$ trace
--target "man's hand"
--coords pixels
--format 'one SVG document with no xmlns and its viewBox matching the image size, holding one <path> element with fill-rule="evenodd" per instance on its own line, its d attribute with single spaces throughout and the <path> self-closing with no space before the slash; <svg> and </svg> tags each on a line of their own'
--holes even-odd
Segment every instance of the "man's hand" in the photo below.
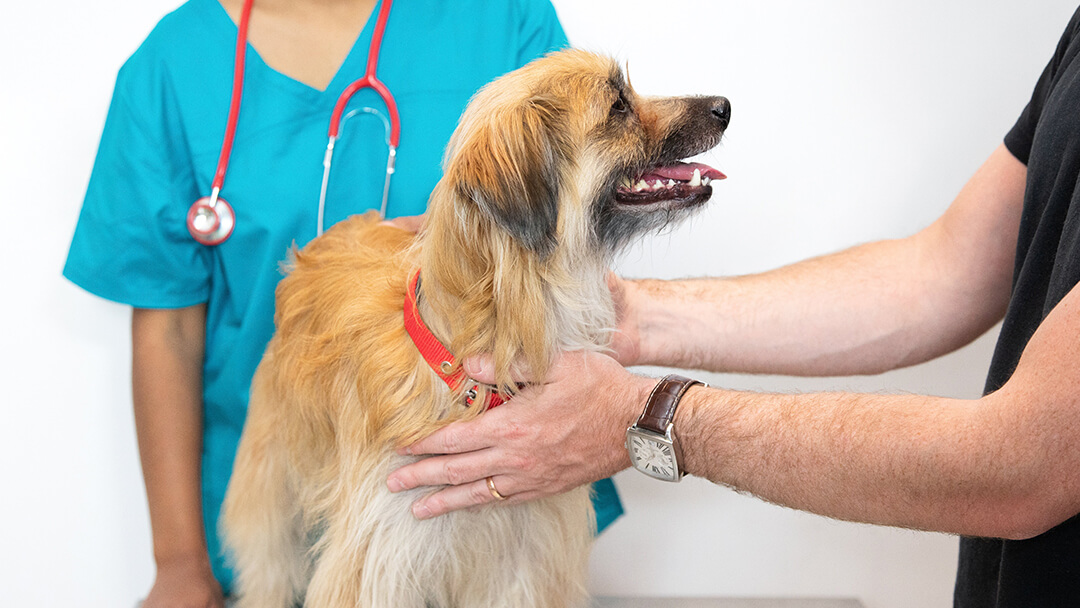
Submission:
<svg viewBox="0 0 1080 608">
<path fill-rule="evenodd" d="M 508 505 L 553 495 L 609 476 L 630 465 L 624 447 L 624 431 L 636 419 L 655 381 L 628 373 L 616 360 L 601 354 L 577 351 L 563 354 L 556 359 L 545 384 L 529 386 L 508 402 L 471 421 L 453 423 L 401 451 L 412 455 L 434 455 L 393 471 L 386 482 L 392 493 L 423 486 L 447 486 L 413 503 L 414 516 L 425 519 L 456 510 L 496 501 L 487 484 L 488 476 Z M 470 376 L 482 382 L 494 383 L 493 364 L 486 358 L 465 361 L 465 367 Z"/>
<path fill-rule="evenodd" d="M 637 297 L 640 289 L 633 282 L 622 279 L 613 272 L 609 272 L 607 278 L 607 284 L 612 296 L 616 314 L 617 328 L 612 337 L 611 347 L 614 358 L 625 367 L 637 364 L 641 356 L 641 352 L 638 302 Z"/>
</svg>

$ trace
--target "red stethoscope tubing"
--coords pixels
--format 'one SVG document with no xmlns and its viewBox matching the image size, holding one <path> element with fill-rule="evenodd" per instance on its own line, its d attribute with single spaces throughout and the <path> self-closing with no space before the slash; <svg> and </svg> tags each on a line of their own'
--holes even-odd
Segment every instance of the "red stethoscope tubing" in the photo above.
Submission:
<svg viewBox="0 0 1080 608">
<path fill-rule="evenodd" d="M 370 88 L 374 90 L 387 106 L 391 128 L 389 142 L 391 147 L 396 148 L 399 142 L 400 134 L 400 123 L 396 101 L 387 87 L 377 76 L 377 66 L 384 32 L 393 0 L 383 0 L 374 29 L 369 49 L 365 74 L 361 78 L 349 85 L 338 99 L 332 114 L 328 134 L 332 138 L 337 138 L 343 113 L 348 102 L 356 92 L 364 88 Z"/>
<path fill-rule="evenodd" d="M 187 217 L 188 230 L 197 241 L 205 245 L 219 245 L 231 235 L 235 222 L 235 216 L 231 206 L 219 195 L 223 187 L 235 136 L 243 91 L 248 26 L 253 0 L 244 0 L 238 25 L 230 108 L 224 137 L 209 197 L 202 197 L 190 207 Z M 369 87 L 385 102 L 389 116 L 389 129 L 388 142 L 390 150 L 387 172 L 387 184 L 384 188 L 383 209 L 385 214 L 386 193 L 400 137 L 400 120 L 395 99 L 387 87 L 377 76 L 377 67 L 382 41 L 393 0 L 382 0 L 370 44 L 365 74 L 346 88 L 338 99 L 333 110 L 328 131 L 329 142 L 320 201 L 318 234 L 322 233 L 322 210 L 329 167 L 329 156 L 337 139 L 345 108 L 356 92 Z"/>
<path fill-rule="evenodd" d="M 186 216 L 186 224 L 189 232 L 196 241 L 204 245 L 213 246 L 219 245 L 230 237 L 235 226 L 235 213 L 230 205 L 225 199 L 220 197 L 233 144 L 242 96 L 248 26 L 253 0 L 245 0 L 242 9 L 238 29 L 234 66 L 233 82 L 228 119 L 217 166 L 211 186 L 211 195 L 200 198 L 191 205 Z"/>
<path fill-rule="evenodd" d="M 246 56 L 248 26 L 253 0 L 244 0 L 238 27 L 238 31 L 234 65 L 234 71 L 230 106 L 226 129 L 213 182 L 211 188 L 219 190 L 222 188 L 233 144 L 242 96 Z"/>
</svg>

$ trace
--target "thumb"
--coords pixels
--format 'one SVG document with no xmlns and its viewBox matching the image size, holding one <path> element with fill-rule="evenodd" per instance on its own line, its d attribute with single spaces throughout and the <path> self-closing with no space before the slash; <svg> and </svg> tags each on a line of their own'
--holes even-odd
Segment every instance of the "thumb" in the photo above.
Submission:
<svg viewBox="0 0 1080 608">
<path fill-rule="evenodd" d="M 488 353 L 467 357 L 462 363 L 464 369 L 467 375 L 474 380 L 488 384 L 497 384 L 496 368 L 493 356 Z M 530 384 L 533 380 L 533 375 L 524 364 L 518 365 L 511 365 L 510 374 L 512 382 L 519 384 Z"/>
<path fill-rule="evenodd" d="M 490 354 L 482 354 L 465 359 L 463 366 L 469 377 L 480 382 L 487 384 L 495 384 L 495 371 L 494 360 Z"/>
</svg>

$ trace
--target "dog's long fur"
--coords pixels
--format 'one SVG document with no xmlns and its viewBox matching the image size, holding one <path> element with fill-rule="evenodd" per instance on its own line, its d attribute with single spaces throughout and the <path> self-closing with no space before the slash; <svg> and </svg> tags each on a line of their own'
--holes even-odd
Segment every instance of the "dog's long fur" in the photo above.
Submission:
<svg viewBox="0 0 1080 608">
<path fill-rule="evenodd" d="M 420 315 L 459 360 L 481 353 L 493 353 L 500 387 L 509 391 L 511 364 L 525 364 L 541 379 L 557 349 L 604 349 L 616 320 L 605 279 L 612 253 L 640 231 L 658 227 L 707 199 L 708 194 L 648 206 L 619 205 L 612 196 L 625 176 L 711 148 L 723 132 L 707 114 L 712 98 L 638 99 L 612 60 L 575 50 L 549 55 L 486 86 L 469 105 L 448 147 L 444 176 L 431 196 L 425 231 L 416 238 L 369 215 L 344 221 L 297 253 L 277 292 L 276 332 L 255 375 L 248 417 L 224 507 L 223 530 L 237 573 L 237 590 L 242 608 L 286 608 L 300 602 L 309 608 L 571 607 L 585 603 L 584 578 L 593 517 L 587 488 L 530 503 L 490 506 L 423 521 L 414 520 L 409 507 L 422 490 L 390 494 L 384 484 L 390 471 L 408 461 L 393 450 L 454 421 L 479 415 L 482 399 L 469 408 L 429 369 L 402 326 L 402 308 L 410 273 L 422 269 Z"/>
</svg>

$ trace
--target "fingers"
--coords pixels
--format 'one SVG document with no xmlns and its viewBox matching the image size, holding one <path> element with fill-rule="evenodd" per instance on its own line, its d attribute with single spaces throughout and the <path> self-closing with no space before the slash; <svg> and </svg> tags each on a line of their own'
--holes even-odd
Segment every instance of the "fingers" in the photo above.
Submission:
<svg viewBox="0 0 1080 608">
<path fill-rule="evenodd" d="M 454 511 L 497 501 L 490 493 L 484 479 L 468 484 L 449 487 L 417 501 L 412 504 L 412 514 L 418 519 L 428 519 Z"/>
<path fill-rule="evenodd" d="M 393 492 L 399 492 L 423 486 L 464 485 L 477 480 L 481 480 L 499 470 L 489 449 L 460 455 L 435 456 L 423 459 L 402 467 L 391 473 L 387 479 L 387 487 Z"/>
<path fill-rule="evenodd" d="M 514 496 L 513 491 L 514 486 L 511 477 L 486 473 L 495 469 L 497 464 L 490 456 L 490 449 L 466 455 L 448 456 L 438 456 L 427 458 L 401 468 L 394 472 L 388 477 L 387 486 L 390 491 L 395 493 L 425 486 L 447 486 L 442 489 L 414 502 L 412 506 L 413 515 L 419 519 L 426 519 L 459 510 L 495 502 L 511 504 L 527 499 L 530 495 Z"/>
<path fill-rule="evenodd" d="M 491 440 L 483 429 L 487 426 L 485 417 L 494 415 L 494 411 L 488 413 L 473 421 L 452 423 L 436 431 L 427 437 L 399 450 L 398 454 L 407 455 L 454 454 L 474 451 L 491 446 Z"/>
<path fill-rule="evenodd" d="M 494 359 L 489 353 L 468 358 L 463 363 L 464 371 L 473 379 L 488 384 L 497 384 L 499 379 L 496 377 Z M 510 367 L 510 381 L 520 384 L 528 384 L 533 382 L 532 373 L 522 365 L 515 364 Z"/>
<path fill-rule="evenodd" d="M 475 380 L 488 384 L 493 384 L 496 382 L 494 370 L 494 362 L 492 356 L 487 354 L 467 358 L 463 363 L 463 367 L 468 375 Z"/>
<path fill-rule="evenodd" d="M 594 410 L 596 399 L 614 399 L 639 383 L 612 358 L 598 353 L 579 351 L 559 354 L 551 367 L 545 384 L 523 388 L 510 402 L 469 421 L 452 423 L 398 453 L 429 456 L 389 473 L 386 484 L 389 490 L 396 493 L 430 486 L 432 493 L 416 500 L 411 508 L 414 516 L 423 519 L 491 503 L 514 504 L 562 492 L 603 477 L 623 467 L 622 432 L 633 418 L 605 401 Z M 491 357 L 477 357 L 465 363 L 467 374 L 483 382 L 486 374 L 492 372 Z M 646 394 L 654 383 L 644 378 Z M 488 486 L 488 476 L 495 490 Z"/>
<path fill-rule="evenodd" d="M 463 366 L 469 377 L 480 382 L 491 384 L 496 383 L 494 360 L 489 353 L 468 358 L 463 362 Z M 563 374 L 574 369 L 583 363 L 584 358 L 588 357 L 587 351 L 568 351 L 558 354 L 552 366 L 547 382 L 556 381 Z M 520 384 L 532 384 L 534 380 L 530 371 L 520 366 L 514 365 L 511 370 L 512 380 Z"/>
<path fill-rule="evenodd" d="M 451 424 L 424 439 L 400 451 L 414 455 L 435 454 L 392 471 L 387 479 L 387 488 L 394 493 L 425 487 L 443 487 L 439 490 L 414 502 L 411 512 L 419 519 L 427 519 L 453 511 L 495 502 L 513 504 L 539 496 L 534 492 L 525 492 L 519 496 L 515 494 L 518 489 L 512 478 L 501 473 L 522 465 L 520 459 L 507 456 L 489 446 L 506 433 L 485 431 L 480 423 L 485 419 L 497 418 L 502 412 L 492 411 L 473 421 Z M 487 477 L 492 479 L 495 491 L 488 486 Z M 499 429 L 500 425 L 497 420 L 493 427 Z M 501 501 L 496 494 L 503 496 Z"/>
<path fill-rule="evenodd" d="M 412 506 L 412 513 L 418 519 L 427 519 L 458 510 L 472 508 L 489 504 L 514 504 L 535 498 L 532 493 L 512 494 L 508 489 L 510 478 L 496 475 L 490 478 L 494 491 L 489 485 L 488 478 L 456 486 L 450 486 L 416 501 Z M 496 492 L 503 497 L 498 499 Z"/>
</svg>

